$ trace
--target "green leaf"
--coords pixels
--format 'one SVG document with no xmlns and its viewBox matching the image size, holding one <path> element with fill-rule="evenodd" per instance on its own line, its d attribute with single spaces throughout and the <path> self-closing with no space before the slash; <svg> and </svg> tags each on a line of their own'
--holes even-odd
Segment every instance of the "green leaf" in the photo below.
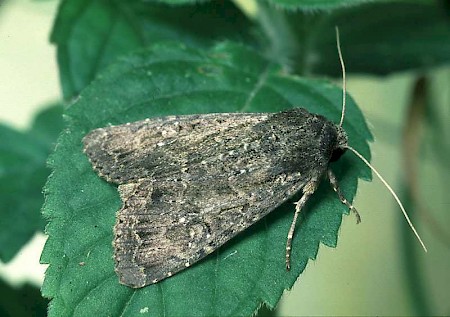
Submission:
<svg viewBox="0 0 450 317">
<path fill-rule="evenodd" d="M 63 130 L 64 126 L 62 117 L 63 109 L 63 104 L 54 104 L 37 113 L 31 125 L 29 133 L 35 137 L 37 141 L 39 141 L 46 147 L 48 151 L 52 151 L 59 133 Z"/>
<path fill-rule="evenodd" d="M 316 10 L 333 9 L 341 7 L 346 7 L 353 6 L 369 2 L 380 1 L 378 2 L 387 1 L 391 0 L 265 0 L 275 7 L 284 9 L 289 10 Z M 156 0 L 159 2 L 174 5 L 187 4 L 191 4 L 199 1 L 197 0 Z M 200 0 L 204 2 L 212 0 L 210 0 Z"/>
<path fill-rule="evenodd" d="M 62 129 L 62 106 L 53 106 L 38 115 L 30 130 L 26 132 L 21 132 L 4 125 L 0 125 L 0 214 L 0 259 L 4 262 L 10 261 L 26 242 L 33 236 L 35 232 L 44 228 L 44 221 L 41 217 L 40 210 L 44 200 L 42 189 L 50 172 L 46 165 L 46 160 L 56 140 L 58 134 Z"/>
<path fill-rule="evenodd" d="M 199 3 L 214 2 L 211 0 L 156 0 L 156 2 L 163 3 L 171 5 L 177 5 L 192 4 Z"/>
<path fill-rule="evenodd" d="M 381 2 L 385 2 L 390 0 L 318 0 L 265 0 L 269 3 L 275 7 L 282 8 L 288 10 L 300 10 L 309 11 L 333 9 L 344 7 L 357 6 L 369 2 L 374 2 L 376 1 Z"/>
<path fill-rule="evenodd" d="M 18 288 L 13 287 L 2 280 L 0 280 L 0 295 L 1 299 L 0 310 L 0 316 L 29 317 L 29 316 L 40 317 L 45 317 L 47 314 L 47 307 L 48 301 L 42 297 L 38 288 L 32 285 L 26 284 Z"/>
<path fill-rule="evenodd" d="M 410 2 L 373 3 L 327 12 L 312 13 L 299 11 L 293 12 L 275 10 L 261 1 L 259 20 L 270 40 L 271 54 L 275 59 L 301 74 L 313 73 L 340 76 L 341 72 L 336 47 L 335 26 L 339 27 L 344 58 L 349 73 L 370 73 L 382 75 L 405 70 L 437 66 L 450 63 L 450 28 L 448 22 L 448 15 L 442 6 L 433 1 L 425 2 Z"/>
<path fill-rule="evenodd" d="M 51 41 L 57 45 L 58 62 L 62 87 L 65 99 L 69 99 L 75 96 L 89 83 L 93 80 L 98 72 L 108 65 L 118 57 L 137 49 L 154 43 L 161 40 L 173 40 L 196 46 L 205 46 L 220 39 L 244 39 L 249 40 L 249 30 L 252 24 L 235 6 L 231 1 L 200 3 L 175 7 L 160 3 L 150 3 L 139 0 L 122 1 L 110 0 L 98 0 L 94 1 L 80 0 L 64 0 L 60 6 L 51 37 Z"/>
<path fill-rule="evenodd" d="M 161 115 L 215 112 L 273 112 L 299 105 L 338 123 L 341 110 L 341 90 L 325 80 L 313 80 L 290 76 L 254 51 L 236 44 L 222 43 L 207 51 L 186 47 L 180 44 L 157 44 L 146 50 L 129 56 L 100 75 L 67 111 L 68 129 L 60 136 L 57 149 L 50 160 L 53 173 L 46 186 L 46 203 L 42 211 L 51 220 L 47 227 L 48 239 L 40 261 L 49 265 L 42 291 L 44 296 L 52 298 L 48 316 L 90 316 L 95 315 L 134 316 L 143 311 L 155 316 L 251 316 L 263 303 L 270 308 L 274 307 L 285 289 L 290 289 L 309 260 L 316 257 L 320 243 L 334 247 L 337 242 L 337 235 L 343 213 L 348 213 L 328 184 L 323 184 L 315 195 L 298 226 L 293 243 L 293 267 L 289 273 L 285 268 L 285 244 L 294 209 L 292 202 L 287 203 L 206 258 L 189 268 L 159 283 L 140 289 L 133 289 L 119 284 L 114 269 L 112 244 L 115 215 L 121 204 L 116 187 L 97 176 L 82 150 L 82 137 L 91 130 L 111 124 L 119 124 Z M 349 153 L 332 167 L 338 175 L 344 194 L 351 200 L 356 191 L 358 177 L 370 178 L 370 171 L 356 158 Z M 367 142 L 371 137 L 362 114 L 350 97 L 344 127 L 348 133 L 351 144 L 368 158 L 370 154 Z"/>
</svg>

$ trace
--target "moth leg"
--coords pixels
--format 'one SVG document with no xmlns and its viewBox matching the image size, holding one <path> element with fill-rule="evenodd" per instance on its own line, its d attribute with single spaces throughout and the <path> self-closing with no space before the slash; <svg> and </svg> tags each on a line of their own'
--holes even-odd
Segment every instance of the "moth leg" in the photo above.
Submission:
<svg viewBox="0 0 450 317">
<path fill-rule="evenodd" d="M 329 168 L 328 171 L 328 176 L 331 186 L 332 184 L 333 189 L 337 194 L 341 202 L 347 206 L 355 215 L 357 223 L 361 223 L 361 217 L 357 210 L 356 209 L 344 196 L 341 191 L 336 177 L 333 172 Z"/>
<path fill-rule="evenodd" d="M 288 234 L 286 246 L 286 268 L 289 272 L 290 268 L 290 258 L 292 245 L 292 241 L 293 237 L 298 216 L 301 210 L 306 203 L 309 198 L 315 191 L 317 187 L 318 183 L 318 179 L 312 179 L 304 186 L 303 190 L 303 194 L 300 200 L 294 204 L 296 205 L 295 212 Z"/>
</svg>

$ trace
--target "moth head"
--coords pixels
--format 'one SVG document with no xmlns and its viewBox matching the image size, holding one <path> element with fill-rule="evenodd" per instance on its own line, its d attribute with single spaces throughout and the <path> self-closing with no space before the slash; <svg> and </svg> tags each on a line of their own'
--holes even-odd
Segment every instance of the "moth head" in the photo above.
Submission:
<svg viewBox="0 0 450 317">
<path fill-rule="evenodd" d="M 335 147 L 332 152 L 331 161 L 336 161 L 344 154 L 347 149 L 348 145 L 348 138 L 346 133 L 342 127 L 337 125 L 336 127 L 337 131 L 337 142 Z"/>
</svg>

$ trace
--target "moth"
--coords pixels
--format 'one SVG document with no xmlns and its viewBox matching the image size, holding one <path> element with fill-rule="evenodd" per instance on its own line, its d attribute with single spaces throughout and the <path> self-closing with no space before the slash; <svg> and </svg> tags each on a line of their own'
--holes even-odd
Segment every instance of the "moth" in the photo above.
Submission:
<svg viewBox="0 0 450 317">
<path fill-rule="evenodd" d="M 233 113 L 203 114 L 155 118 L 93 130 L 83 138 L 84 149 L 95 171 L 108 182 L 116 184 L 123 204 L 117 215 L 114 231 L 114 250 L 115 268 L 121 283 L 136 288 L 159 282 L 196 263 L 269 213 L 297 193 L 301 192 L 301 197 L 296 204 L 292 223 L 287 236 L 285 260 L 286 268 L 290 270 L 290 254 L 293 235 L 299 213 L 324 177 L 328 179 L 341 202 L 349 207 L 360 221 L 359 214 L 341 193 L 335 176 L 329 167 L 330 162 L 337 160 L 348 149 L 354 151 L 368 164 L 364 158 L 348 145 L 347 136 L 342 126 L 343 117 L 338 125 L 319 115 L 313 114 L 302 108 L 294 108 L 277 113 Z M 344 83 L 343 104 L 343 114 L 345 110 L 345 87 Z M 345 70 L 338 44 L 339 54 L 344 75 Z"/>
</svg>

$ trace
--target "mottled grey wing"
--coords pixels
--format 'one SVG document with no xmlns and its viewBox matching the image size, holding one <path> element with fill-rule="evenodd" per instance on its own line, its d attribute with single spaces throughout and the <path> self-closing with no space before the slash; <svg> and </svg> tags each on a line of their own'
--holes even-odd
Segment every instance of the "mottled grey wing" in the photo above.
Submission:
<svg viewBox="0 0 450 317">
<path fill-rule="evenodd" d="M 116 267 L 121 283 L 133 287 L 140 287 L 160 281 L 191 265 L 212 252 L 275 208 L 302 187 L 303 182 L 293 182 L 280 178 L 263 183 L 251 190 L 243 186 L 227 186 L 228 181 L 224 178 L 220 179 L 211 179 L 200 182 L 186 182 L 182 180 L 145 180 L 135 183 L 119 185 L 119 189 L 124 205 L 119 211 L 115 229 L 115 238 L 114 243 Z"/>
<path fill-rule="evenodd" d="M 323 136 L 330 134 L 326 130 L 331 123 L 302 109 L 297 109 L 276 114 L 231 114 L 184 116 L 142 121 L 126 125 L 95 130 L 85 137 L 85 149 L 96 171 L 109 181 L 118 183 L 123 206 L 119 212 L 115 228 L 115 250 L 116 270 L 122 283 L 134 287 L 139 287 L 159 281 L 189 266 L 213 251 L 237 234 L 267 214 L 299 190 L 312 178 L 317 178 L 326 170 L 331 151 Z"/>
<path fill-rule="evenodd" d="M 172 116 L 148 119 L 127 124 L 96 129 L 87 134 L 83 139 L 84 150 L 97 173 L 108 181 L 117 184 L 122 184 L 132 180 L 149 177 L 165 177 L 169 173 L 178 173 L 181 167 L 197 163 L 205 155 L 201 151 L 208 146 L 216 146 L 213 138 L 219 136 L 226 130 L 241 130 L 242 126 L 255 124 L 267 118 L 267 114 L 253 114 L 223 113 L 219 117 L 215 114 Z M 197 148 L 201 143 L 204 147 Z"/>
</svg>

